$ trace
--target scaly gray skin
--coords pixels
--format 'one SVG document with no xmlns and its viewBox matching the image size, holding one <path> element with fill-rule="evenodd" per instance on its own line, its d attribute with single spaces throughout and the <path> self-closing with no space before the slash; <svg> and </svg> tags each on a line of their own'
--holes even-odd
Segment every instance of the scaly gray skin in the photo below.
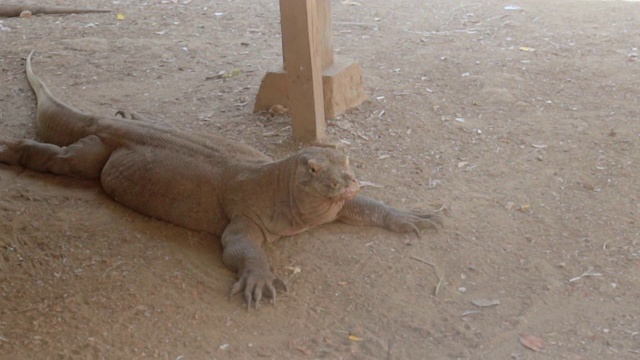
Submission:
<svg viewBox="0 0 640 360">
<path fill-rule="evenodd" d="M 151 124 L 133 115 L 132 119 L 94 116 L 84 113 L 55 99 L 45 85 L 33 74 L 30 53 L 26 63 L 27 78 L 37 97 L 37 134 L 39 141 L 25 140 L 14 142 L 0 141 L 0 163 L 19 165 L 32 170 L 80 178 L 99 180 L 104 191 L 116 201 L 143 214 L 191 229 L 211 233 L 222 238 L 224 264 L 237 273 L 238 281 L 232 286 L 231 295 L 242 292 L 249 308 L 253 303 L 257 307 L 263 295 L 272 298 L 275 304 L 276 288 L 286 290 L 285 283 L 271 272 L 261 245 L 335 220 L 355 225 L 378 226 L 397 233 L 415 232 L 419 234 L 421 229 L 437 227 L 441 224 L 439 216 L 399 210 L 358 194 L 360 187 L 345 155 L 336 150 L 323 148 L 306 148 L 287 158 L 276 161 L 248 146 L 215 135 L 193 136 L 170 127 Z"/>
<path fill-rule="evenodd" d="M 0 17 L 19 17 L 23 11 L 30 11 L 32 15 L 43 14 L 74 14 L 97 13 L 102 13 L 111 12 L 111 10 L 101 9 L 86 9 L 70 7 L 50 6 L 41 6 L 29 4 L 23 5 L 0 5 Z"/>
</svg>

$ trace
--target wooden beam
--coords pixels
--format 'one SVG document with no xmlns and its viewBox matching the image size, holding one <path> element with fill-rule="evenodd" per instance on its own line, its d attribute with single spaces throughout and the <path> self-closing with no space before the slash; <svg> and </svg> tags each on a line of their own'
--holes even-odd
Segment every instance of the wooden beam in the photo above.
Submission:
<svg viewBox="0 0 640 360">
<path fill-rule="evenodd" d="M 324 140 L 326 124 L 325 120 L 322 75 L 322 52 L 319 45 L 327 46 L 326 42 L 320 43 L 318 39 L 320 35 L 318 24 L 320 20 L 325 21 L 327 16 L 329 0 L 280 0 L 281 21 L 284 65 L 287 78 L 289 97 L 290 112 L 294 137 L 304 142 L 318 142 Z M 326 10 L 319 18 L 317 2 L 326 2 Z"/>
</svg>

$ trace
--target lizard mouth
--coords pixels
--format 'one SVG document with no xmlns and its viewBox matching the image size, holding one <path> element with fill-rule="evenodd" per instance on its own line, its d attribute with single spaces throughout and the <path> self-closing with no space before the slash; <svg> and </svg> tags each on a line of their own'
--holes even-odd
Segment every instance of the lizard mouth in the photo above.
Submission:
<svg viewBox="0 0 640 360">
<path fill-rule="evenodd" d="M 356 197 L 360 190 L 360 185 L 357 180 L 354 180 L 354 181 L 344 188 L 339 195 L 340 198 L 346 200 L 350 200 Z"/>
</svg>

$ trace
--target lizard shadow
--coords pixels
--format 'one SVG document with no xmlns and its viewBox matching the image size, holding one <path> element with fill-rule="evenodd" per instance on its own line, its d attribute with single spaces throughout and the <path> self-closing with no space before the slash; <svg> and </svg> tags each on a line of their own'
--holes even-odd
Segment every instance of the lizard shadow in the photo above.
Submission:
<svg viewBox="0 0 640 360">
<path fill-rule="evenodd" d="M 64 223 L 70 231 L 75 231 L 73 224 L 78 223 L 77 232 L 90 230 L 94 241 L 111 241 L 116 244 L 113 256 L 122 256 L 122 246 L 130 256 L 139 262 L 154 261 L 153 257 L 170 257 L 167 262 L 167 273 L 174 272 L 176 268 L 169 268 L 177 263 L 212 294 L 225 294 L 236 277 L 222 263 L 222 246 L 219 237 L 212 234 L 190 230 L 141 214 L 118 203 L 108 196 L 97 181 L 78 179 L 37 172 L 18 167 L 0 164 L 0 185 L 6 190 L 0 194 L 0 202 L 19 204 L 10 208 L 20 209 L 19 203 L 38 201 L 37 205 L 42 211 L 56 214 L 60 224 Z M 155 248 L 152 254 L 141 254 L 148 248 Z M 73 221 L 65 217 L 73 217 Z"/>
</svg>

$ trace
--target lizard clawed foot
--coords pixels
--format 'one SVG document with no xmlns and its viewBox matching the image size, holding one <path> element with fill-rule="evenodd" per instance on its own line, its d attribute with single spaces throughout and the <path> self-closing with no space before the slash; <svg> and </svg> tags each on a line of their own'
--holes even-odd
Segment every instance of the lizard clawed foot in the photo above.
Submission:
<svg viewBox="0 0 640 360">
<path fill-rule="evenodd" d="M 417 228 L 422 229 L 431 228 L 437 231 L 444 227 L 443 220 L 439 215 L 435 214 L 425 214 L 414 212 L 409 212 L 412 216 L 421 219 L 417 223 Z"/>
<path fill-rule="evenodd" d="M 143 123 L 152 124 L 156 126 L 162 127 L 169 130 L 175 130 L 173 125 L 163 120 L 153 119 L 147 117 L 138 113 L 129 111 L 119 110 L 114 114 L 115 118 L 119 116 L 125 119 L 139 121 Z"/>
<path fill-rule="evenodd" d="M 131 120 L 135 120 L 151 122 L 149 119 L 144 116 L 134 112 L 127 112 L 123 110 L 118 110 L 115 114 L 114 116 L 119 116 L 123 118 Z"/>
<path fill-rule="evenodd" d="M 386 222 L 388 229 L 395 232 L 404 233 L 413 232 L 420 237 L 421 230 L 431 228 L 437 231 L 443 227 L 443 222 L 441 217 L 436 214 L 426 214 L 413 211 L 406 211 L 395 209 L 389 214 L 389 217 Z"/>
<path fill-rule="evenodd" d="M 258 308 L 263 295 L 272 299 L 273 306 L 275 306 L 277 289 L 287 293 L 288 290 L 287 285 L 279 278 L 267 270 L 256 270 L 246 269 L 242 271 L 239 279 L 232 287 L 230 297 L 242 292 L 249 311 L 253 303 L 256 309 Z"/>
<path fill-rule="evenodd" d="M 0 163 L 3 163 L 11 165 L 15 165 L 19 163 L 20 157 L 20 153 L 14 150 L 17 145 L 17 143 L 7 141 L 3 140 L 0 140 Z"/>
</svg>

